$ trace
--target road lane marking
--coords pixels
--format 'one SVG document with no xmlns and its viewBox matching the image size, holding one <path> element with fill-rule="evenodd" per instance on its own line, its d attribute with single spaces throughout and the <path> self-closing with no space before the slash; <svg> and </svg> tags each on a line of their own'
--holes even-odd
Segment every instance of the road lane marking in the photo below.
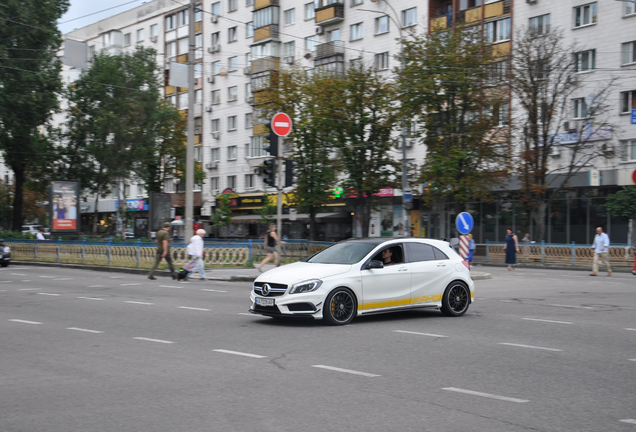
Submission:
<svg viewBox="0 0 636 432">
<path fill-rule="evenodd" d="M 446 336 L 437 334 L 423 333 L 410 331 L 396 330 L 393 332 L 401 333 L 417 335 L 428 336 L 435 337 L 439 337 L 444 338 L 448 336 Z"/>
<path fill-rule="evenodd" d="M 56 296 L 60 296 L 60 294 L 50 293 L 42 292 L 38 292 L 40 293 L 35 293 L 39 295 Z"/>
<path fill-rule="evenodd" d="M 632 361 L 636 362 L 636 359 L 629 359 L 627 360 Z"/>
<path fill-rule="evenodd" d="M 238 315 L 250 316 L 254 316 L 253 314 L 249 313 L 238 313 Z"/>
<path fill-rule="evenodd" d="M 127 284 L 120 284 L 120 286 L 138 286 L 142 284 L 139 283 L 131 283 Z"/>
<path fill-rule="evenodd" d="M 153 305 L 153 303 L 146 302 L 134 301 L 125 301 L 125 303 L 135 304 L 146 305 Z"/>
<path fill-rule="evenodd" d="M 32 280 L 22 280 L 22 282 L 29 282 Z"/>
<path fill-rule="evenodd" d="M 24 320 L 16 319 L 9 319 L 9 321 L 13 322 L 29 324 L 34 324 L 39 325 L 37 324 L 42 324 L 41 322 L 37 322 Z"/>
<path fill-rule="evenodd" d="M 72 330 L 84 332 L 91 333 L 99 334 L 104 333 L 103 331 L 99 331 L 87 329 L 72 327 L 70 327 L 66 329 L 68 330 Z"/>
<path fill-rule="evenodd" d="M 38 276 L 41 278 L 55 278 L 55 276 L 49 276 L 43 275 L 45 276 Z"/>
<path fill-rule="evenodd" d="M 572 324 L 572 322 L 559 321 L 553 320 L 540 319 L 532 318 L 521 318 L 524 320 L 534 321 L 551 323 L 568 324 Z"/>
<path fill-rule="evenodd" d="M 159 287 L 170 288 L 183 289 L 183 287 L 179 286 L 170 286 L 162 285 Z"/>
<path fill-rule="evenodd" d="M 103 300 L 103 298 L 99 298 L 87 297 L 77 297 L 78 299 L 95 300 Z"/>
<path fill-rule="evenodd" d="M 120 279 L 124 277 L 121 276 L 113 276 L 109 278 L 113 279 Z"/>
<path fill-rule="evenodd" d="M 57 278 L 55 279 L 52 280 L 60 281 L 73 280 L 73 278 Z"/>
<path fill-rule="evenodd" d="M 339 372 L 346 373 L 363 376 L 370 377 L 378 377 L 382 375 L 373 374 L 359 371 L 345 369 L 334 367 L 323 365 L 312 365 L 312 367 L 324 369 Z"/>
<path fill-rule="evenodd" d="M 14 281 L 0 281 L 0 283 L 11 283 Z"/>
<path fill-rule="evenodd" d="M 88 288 L 94 288 L 101 287 L 105 287 L 105 285 L 94 285 L 92 286 L 88 286 Z"/>
<path fill-rule="evenodd" d="M 632 331 L 636 331 L 636 328 L 625 328 L 625 330 Z"/>
<path fill-rule="evenodd" d="M 11 273 L 11 275 L 26 276 L 26 274 L 15 273 Z"/>
<path fill-rule="evenodd" d="M 266 356 L 259 355 L 241 352 L 232 351 L 228 350 L 220 349 L 214 349 L 213 351 L 221 353 L 236 355 L 254 358 L 266 358 Z"/>
<path fill-rule="evenodd" d="M 200 308 L 193 307 L 179 306 L 180 309 L 194 310 L 201 311 L 210 311 L 210 309 Z"/>
<path fill-rule="evenodd" d="M 518 403 L 525 403 L 530 401 L 528 400 L 520 399 L 509 397 L 479 392 L 451 387 L 441 389 L 444 390 L 478 396 L 494 399 Z"/>
<path fill-rule="evenodd" d="M 211 292 L 215 292 L 226 293 L 227 291 L 218 290 L 210 289 L 201 289 L 201 291 Z"/>
<path fill-rule="evenodd" d="M 636 419 L 623 419 L 618 421 L 629 424 L 633 424 L 636 425 Z"/>
<path fill-rule="evenodd" d="M 23 288 L 21 289 L 17 289 L 20 291 L 26 291 L 37 290 L 41 288 Z"/>
<path fill-rule="evenodd" d="M 549 304 L 548 306 L 558 307 L 573 308 L 578 308 L 591 310 L 595 308 L 592 307 L 580 306 L 567 305 L 557 304 Z"/>
<path fill-rule="evenodd" d="M 558 352 L 564 351 L 560 349 L 549 348 L 519 344 L 507 343 L 499 343 L 500 345 L 504 345 L 518 347 L 534 349 L 544 350 Z"/>
<path fill-rule="evenodd" d="M 135 339 L 145 341 L 156 342 L 158 343 L 171 344 L 175 342 L 164 340 L 154 339 L 150 338 L 140 337 L 133 337 L 133 339 Z"/>
</svg>

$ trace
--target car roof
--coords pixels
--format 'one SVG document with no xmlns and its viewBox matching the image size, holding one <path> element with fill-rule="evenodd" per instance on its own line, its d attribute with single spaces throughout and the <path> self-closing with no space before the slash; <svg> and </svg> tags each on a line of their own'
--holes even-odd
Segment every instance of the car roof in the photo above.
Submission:
<svg viewBox="0 0 636 432">
<path fill-rule="evenodd" d="M 342 242 L 361 243 L 368 243 L 373 244 L 376 246 L 386 243 L 388 244 L 392 243 L 405 242 L 422 242 L 439 245 L 448 244 L 447 240 L 441 239 L 420 238 L 412 237 L 371 237 L 369 238 L 359 238 L 343 240 Z"/>
</svg>

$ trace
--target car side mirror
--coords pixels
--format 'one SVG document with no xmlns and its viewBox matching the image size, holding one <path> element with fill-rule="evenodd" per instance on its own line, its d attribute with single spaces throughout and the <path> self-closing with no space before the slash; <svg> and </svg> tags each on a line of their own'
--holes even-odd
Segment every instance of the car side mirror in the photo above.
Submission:
<svg viewBox="0 0 636 432">
<path fill-rule="evenodd" d="M 459 245 L 459 239 L 457 238 L 451 238 L 449 243 L 451 247 L 454 247 Z"/>
<path fill-rule="evenodd" d="M 382 268 L 384 267 L 384 263 L 382 261 L 378 260 L 372 260 L 366 265 L 365 269 L 375 269 Z"/>
</svg>

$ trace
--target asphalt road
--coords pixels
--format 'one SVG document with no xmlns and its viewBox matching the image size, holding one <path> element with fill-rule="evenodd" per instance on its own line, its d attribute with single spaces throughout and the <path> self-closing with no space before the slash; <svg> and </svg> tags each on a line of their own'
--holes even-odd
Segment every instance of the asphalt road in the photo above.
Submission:
<svg viewBox="0 0 636 432">
<path fill-rule="evenodd" d="M 150 282 L 145 276 L 60 268 L 26 267 L 16 263 L 0 272 L 0 432 L 143 431 L 506 431 L 636 431 L 636 277 L 630 274 L 590 277 L 585 272 L 521 269 L 511 272 L 498 268 L 487 268 L 493 279 L 477 281 L 476 300 L 464 317 L 450 319 L 430 310 L 364 317 L 345 327 L 328 327 L 313 321 L 280 321 L 248 314 L 250 282 L 202 282 L 178 283 L 164 277 Z"/>
</svg>

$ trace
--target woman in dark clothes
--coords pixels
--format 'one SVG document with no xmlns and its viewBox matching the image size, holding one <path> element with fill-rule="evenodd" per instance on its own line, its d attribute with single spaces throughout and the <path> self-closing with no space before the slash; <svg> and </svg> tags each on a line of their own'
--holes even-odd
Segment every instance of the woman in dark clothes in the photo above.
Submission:
<svg viewBox="0 0 636 432">
<path fill-rule="evenodd" d="M 519 251 L 518 238 L 509 228 L 507 231 L 506 243 L 503 248 L 505 252 L 505 263 L 508 264 L 508 271 L 514 270 L 516 263 L 516 255 Z"/>
</svg>

